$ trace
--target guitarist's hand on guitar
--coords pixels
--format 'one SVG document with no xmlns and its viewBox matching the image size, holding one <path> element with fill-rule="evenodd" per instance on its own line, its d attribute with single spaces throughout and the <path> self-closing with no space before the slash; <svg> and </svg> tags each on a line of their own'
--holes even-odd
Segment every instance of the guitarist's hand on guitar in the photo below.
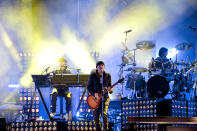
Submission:
<svg viewBox="0 0 197 131">
<path fill-rule="evenodd" d="M 109 87 L 108 88 L 108 92 L 111 94 L 113 92 L 113 88 Z"/>
<path fill-rule="evenodd" d="M 109 87 L 104 87 L 105 90 L 111 94 L 113 92 L 113 88 Z"/>
<path fill-rule="evenodd" d="M 96 93 L 94 95 L 98 101 L 99 98 L 100 99 L 99 95 L 100 94 Z"/>
</svg>

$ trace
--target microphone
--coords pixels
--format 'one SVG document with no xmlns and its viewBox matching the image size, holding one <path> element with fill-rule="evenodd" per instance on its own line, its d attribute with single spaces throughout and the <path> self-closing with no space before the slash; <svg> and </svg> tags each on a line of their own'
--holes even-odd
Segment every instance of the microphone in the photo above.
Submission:
<svg viewBox="0 0 197 131">
<path fill-rule="evenodd" d="M 43 74 L 45 71 L 47 73 L 50 67 L 51 66 L 47 67 L 47 68 L 43 70 L 41 74 Z"/>
<path fill-rule="evenodd" d="M 50 67 L 50 66 L 46 68 L 45 71 L 47 73 Z"/>
<path fill-rule="evenodd" d="M 188 28 L 195 30 L 197 28 L 193 26 L 188 26 Z"/>
<path fill-rule="evenodd" d="M 128 30 L 123 33 L 128 33 L 132 31 L 133 30 Z"/>
</svg>

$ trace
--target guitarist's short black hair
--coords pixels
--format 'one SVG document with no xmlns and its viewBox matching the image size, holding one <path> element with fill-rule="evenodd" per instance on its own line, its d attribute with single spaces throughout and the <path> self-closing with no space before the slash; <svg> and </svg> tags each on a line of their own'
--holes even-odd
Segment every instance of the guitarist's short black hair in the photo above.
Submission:
<svg viewBox="0 0 197 131">
<path fill-rule="evenodd" d="M 97 67 L 98 66 L 101 64 L 105 65 L 103 61 L 98 61 L 96 64 L 96 69 Z"/>
</svg>

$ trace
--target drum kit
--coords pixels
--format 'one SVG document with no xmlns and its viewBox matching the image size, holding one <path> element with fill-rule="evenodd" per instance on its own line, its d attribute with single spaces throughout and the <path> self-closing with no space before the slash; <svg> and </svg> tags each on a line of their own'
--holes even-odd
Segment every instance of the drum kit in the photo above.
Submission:
<svg viewBox="0 0 197 131">
<path fill-rule="evenodd" d="M 145 98 L 145 97 L 152 98 L 163 98 L 167 95 L 171 97 L 173 99 L 186 99 L 186 97 L 185 93 L 189 93 L 193 94 L 189 97 L 196 97 L 195 93 L 196 89 L 196 80 L 193 78 L 197 76 L 195 74 L 197 71 L 197 62 L 195 61 L 191 63 L 187 63 L 182 61 L 180 62 L 177 61 L 177 55 L 175 62 L 169 59 L 162 60 L 156 59 L 152 59 L 148 69 L 146 68 L 136 67 L 135 58 L 135 52 L 137 49 L 144 50 L 149 50 L 154 48 L 155 44 L 151 41 L 141 41 L 136 44 L 136 49 L 130 50 L 126 47 L 122 56 L 122 64 L 121 68 L 122 70 L 124 66 L 128 68 L 121 73 L 126 72 L 127 72 L 125 85 L 124 85 L 126 89 L 130 89 L 134 92 L 133 95 L 134 98 L 142 97 Z M 190 43 L 183 43 L 176 45 L 176 49 L 180 51 L 183 51 L 191 49 L 194 46 Z M 146 73 L 148 78 L 147 82 L 145 79 L 144 73 Z M 132 50 L 133 51 L 134 52 L 132 56 L 131 55 Z M 133 63 L 129 63 L 129 61 L 133 61 Z M 127 67 L 130 66 L 132 67 Z M 189 98 L 192 99 L 194 98 Z"/>
</svg>

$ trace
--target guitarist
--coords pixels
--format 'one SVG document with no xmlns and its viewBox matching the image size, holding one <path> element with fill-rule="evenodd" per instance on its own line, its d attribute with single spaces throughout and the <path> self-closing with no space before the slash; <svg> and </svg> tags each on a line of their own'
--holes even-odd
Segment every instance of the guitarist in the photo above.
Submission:
<svg viewBox="0 0 197 131">
<path fill-rule="evenodd" d="M 100 99 L 101 97 L 102 88 L 102 84 L 100 83 L 103 83 L 103 88 L 109 91 L 105 94 L 104 95 L 104 114 L 103 112 L 104 128 L 105 130 L 109 130 L 108 126 L 107 109 L 108 111 L 109 101 L 110 99 L 108 93 L 112 94 L 111 93 L 113 92 L 113 88 L 109 88 L 111 87 L 111 75 L 108 73 L 107 73 L 104 71 L 105 65 L 103 61 L 98 61 L 96 64 L 96 71 L 93 71 L 90 75 L 87 86 L 88 91 L 91 95 L 95 96 L 96 99 Z M 100 119 L 102 112 L 102 104 L 101 102 L 98 108 L 93 110 L 93 115 L 95 123 L 96 129 L 96 131 L 101 131 L 100 120 Z"/>
</svg>

